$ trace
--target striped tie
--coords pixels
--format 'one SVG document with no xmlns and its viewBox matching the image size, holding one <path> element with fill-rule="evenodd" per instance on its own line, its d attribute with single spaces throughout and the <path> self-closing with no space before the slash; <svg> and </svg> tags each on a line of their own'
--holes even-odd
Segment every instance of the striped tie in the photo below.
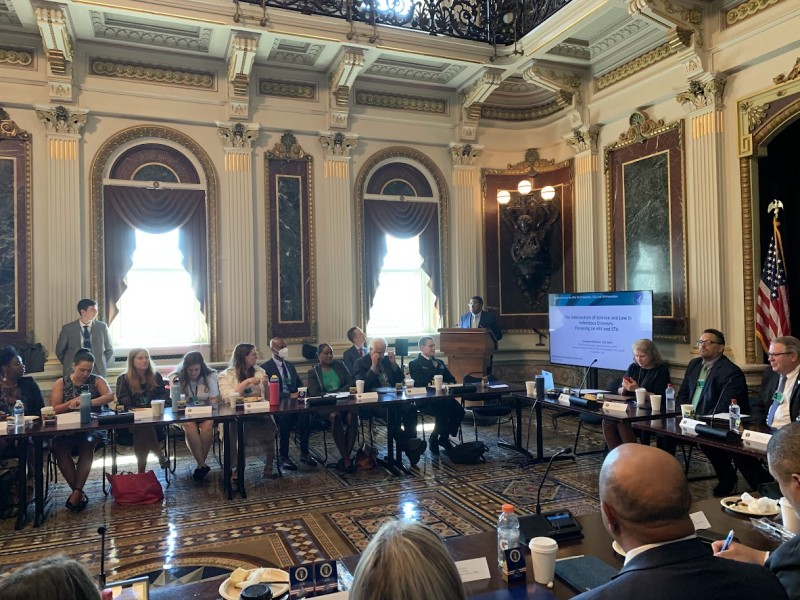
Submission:
<svg viewBox="0 0 800 600">
<path fill-rule="evenodd" d="M 770 407 L 767 419 L 767 426 L 772 427 L 777 409 L 783 401 L 783 392 L 786 382 L 786 375 L 780 375 L 778 386 L 774 395 L 772 404 Z"/>
<path fill-rule="evenodd" d="M 89 329 L 87 325 L 83 325 L 82 333 L 83 345 L 83 349 L 91 350 L 91 344 L 90 333 Z"/>
</svg>

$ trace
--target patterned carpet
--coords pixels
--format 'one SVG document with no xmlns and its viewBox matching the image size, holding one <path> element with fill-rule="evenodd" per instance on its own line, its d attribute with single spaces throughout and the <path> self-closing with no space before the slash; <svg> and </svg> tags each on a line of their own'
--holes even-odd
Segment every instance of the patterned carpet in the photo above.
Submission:
<svg viewBox="0 0 800 600">
<path fill-rule="evenodd" d="M 14 531 L 14 519 L 0 520 L 0 577 L 22 564 L 60 551 L 85 563 L 94 574 L 99 572 L 100 541 L 97 528 L 106 525 L 106 569 L 109 581 L 148 574 L 154 586 L 218 575 L 239 566 L 287 566 L 301 562 L 345 556 L 360 552 L 384 521 L 399 518 L 415 518 L 429 524 L 445 538 L 493 530 L 502 503 L 511 501 L 522 515 L 535 511 L 536 493 L 546 466 L 521 467 L 520 455 L 497 447 L 497 426 L 489 424 L 478 429 L 490 449 L 485 465 L 453 465 L 444 452 L 439 459 L 427 452 L 411 476 L 394 476 L 380 468 L 347 476 L 331 468 L 300 469 L 277 479 L 262 480 L 263 455 L 258 448 L 248 449 L 247 499 L 226 500 L 222 490 L 221 469 L 213 459 L 208 462 L 213 469 L 203 484 L 198 485 L 190 478 L 195 465 L 182 442 L 178 443 L 178 465 L 162 504 L 143 506 L 120 506 L 101 492 L 101 468 L 94 468 L 86 488 L 90 501 L 87 511 L 73 515 L 63 507 L 69 490 L 60 477 L 51 492 L 54 499 L 51 515 L 42 527 Z M 568 508 L 578 515 L 598 510 L 598 473 L 604 455 L 596 454 L 554 464 L 542 493 L 543 509 Z M 545 412 L 545 444 L 548 455 L 561 446 L 573 446 L 577 424 L 576 417 L 560 418 L 555 430 Z M 599 426 L 583 426 L 579 451 L 604 448 Z M 691 484 L 695 499 L 710 497 L 713 480 Z M 707 470 L 709 465 L 699 456 L 692 459 L 693 474 Z M 471 416 L 464 424 L 465 440 L 473 439 Z M 322 434 L 314 434 L 311 446 L 322 453 Z M 512 440 L 511 425 L 501 425 L 501 437 Z M 375 444 L 382 449 L 381 428 Z M 523 414 L 526 433 L 528 410 Z M 339 459 L 334 449 L 329 460 Z M 536 436 L 532 425 L 531 444 Z"/>
</svg>

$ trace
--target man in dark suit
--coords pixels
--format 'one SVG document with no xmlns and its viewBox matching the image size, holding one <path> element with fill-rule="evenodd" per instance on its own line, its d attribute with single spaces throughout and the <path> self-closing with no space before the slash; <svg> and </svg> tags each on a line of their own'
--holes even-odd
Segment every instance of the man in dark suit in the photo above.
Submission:
<svg viewBox="0 0 800 600">
<path fill-rule="evenodd" d="M 310 421 L 310 414 L 292 414 L 280 416 L 278 425 L 280 442 L 279 449 L 280 458 L 283 468 L 289 470 L 297 470 L 297 466 L 289 455 L 289 444 L 291 429 L 296 425 L 298 432 L 301 454 L 301 462 L 310 467 L 315 467 L 318 463 L 309 453 Z M 261 365 L 270 380 L 273 375 L 277 376 L 281 387 L 281 398 L 297 397 L 297 391 L 303 384 L 293 364 L 288 361 L 288 348 L 284 339 L 280 337 L 274 337 L 270 342 L 272 357 Z"/>
<path fill-rule="evenodd" d="M 355 372 L 355 362 L 364 356 L 369 352 L 365 346 L 366 337 L 363 331 L 358 326 L 353 326 L 347 332 L 347 336 L 353 345 L 343 353 L 343 361 L 348 370 L 351 374 Z"/>
<path fill-rule="evenodd" d="M 56 343 L 55 352 L 63 367 L 64 376 L 71 374 L 75 354 L 78 350 L 85 349 L 90 350 L 96 359 L 94 363 L 93 371 L 101 376 L 106 377 L 108 364 L 113 361 L 114 351 L 107 324 L 95 319 L 98 313 L 96 300 L 91 299 L 81 299 L 77 305 L 79 319 L 63 325 Z"/>
<path fill-rule="evenodd" d="M 422 407 L 423 413 L 435 415 L 435 425 L 429 436 L 428 446 L 432 454 L 439 454 L 439 445 L 449 451 L 453 446 L 449 436 L 456 436 L 465 411 L 460 402 L 452 398 L 417 402 L 417 405 Z M 414 386 L 425 386 L 430 385 L 435 375 L 441 375 L 444 383 L 456 383 L 456 379 L 451 373 L 443 362 L 435 357 L 436 347 L 434 337 L 426 336 L 419 340 L 420 354 L 409 363 L 409 375 L 414 381 Z"/>
<path fill-rule="evenodd" d="M 721 552 L 722 542 L 715 542 L 712 546 L 716 556 L 749 563 L 763 565 L 776 575 L 783 585 L 790 598 L 800 598 L 800 534 L 783 544 L 772 553 L 756 550 L 735 542 L 725 552 Z M 800 513 L 800 423 L 792 422 L 779 429 L 771 438 L 767 448 L 769 470 L 779 484 L 782 494 L 790 503 L 796 513 Z"/>
<path fill-rule="evenodd" d="M 654 447 L 637 444 L 624 444 L 611 451 L 604 461 L 600 475 L 601 518 L 609 533 L 626 552 L 624 567 L 608 583 L 579 595 L 576 599 L 640 600 L 644 595 L 650 600 L 673 600 L 679 598 L 701 598 L 705 600 L 750 600 L 754 598 L 787 598 L 786 593 L 777 578 L 761 566 L 729 563 L 713 556 L 709 548 L 695 536 L 695 529 L 689 514 L 692 502 L 687 480 L 679 463 L 667 453 Z"/>
<path fill-rule="evenodd" d="M 373 338 L 370 343 L 369 354 L 358 360 L 355 364 L 355 380 L 364 380 L 364 392 L 373 391 L 381 387 L 393 387 L 404 380 L 403 372 L 397 364 L 394 352 L 390 352 L 386 355 L 387 341 L 382 338 Z M 406 453 L 412 466 L 416 465 L 419 461 L 426 448 L 426 442 L 417 438 L 416 432 L 417 418 L 417 409 L 412 405 L 407 404 L 391 408 L 399 412 L 396 426 L 389 432 L 399 445 Z"/>
<path fill-rule="evenodd" d="M 797 419 L 800 414 L 800 378 L 798 374 L 800 370 L 800 340 L 792 336 L 784 336 L 773 339 L 770 344 L 768 355 L 770 366 L 764 372 L 762 380 L 758 402 L 751 408 L 751 422 L 760 425 L 767 425 L 773 429 L 778 429 Z"/>
<path fill-rule="evenodd" d="M 495 339 L 499 341 L 502 337 L 502 333 L 498 319 L 496 315 L 483 310 L 483 299 L 479 296 L 473 296 L 468 304 L 470 311 L 460 316 L 459 328 L 482 328 L 489 329 L 492 333 Z"/>
<path fill-rule="evenodd" d="M 749 414 L 749 404 L 747 387 L 745 377 L 741 369 L 724 355 L 725 345 L 724 333 L 715 329 L 705 329 L 696 344 L 700 355 L 689 363 L 681 386 L 676 397 L 677 405 L 692 404 L 698 417 L 712 414 L 727 413 L 732 399 L 736 399 L 743 414 Z M 719 449 L 700 445 L 713 467 L 720 483 L 714 488 L 714 495 L 720 497 L 730 495 L 737 486 L 737 477 L 732 460 L 752 488 L 756 489 L 759 484 L 770 479 L 757 459 Z"/>
</svg>

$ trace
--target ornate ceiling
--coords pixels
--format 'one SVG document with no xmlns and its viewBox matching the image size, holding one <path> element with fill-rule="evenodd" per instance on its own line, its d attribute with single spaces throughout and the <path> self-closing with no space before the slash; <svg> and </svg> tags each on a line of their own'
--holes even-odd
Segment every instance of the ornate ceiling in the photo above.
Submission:
<svg viewBox="0 0 800 600">
<path fill-rule="evenodd" d="M 316 99 L 318 94 L 328 94 L 330 128 L 347 130 L 350 111 L 359 106 L 459 114 L 459 136 L 466 141 L 473 139 L 479 122 L 484 119 L 514 122 L 552 119 L 567 113 L 574 127 L 583 126 L 583 106 L 589 96 L 597 94 L 666 57 L 675 55 L 686 64 L 688 78 L 703 71 L 703 15 L 715 9 L 713 2 L 681 3 L 668 0 L 574 0 L 514 45 L 498 46 L 384 26 L 378 26 L 245 4 L 206 0 L 118 0 L 107 2 L 89 0 L 43 3 L 26 0 L 0 0 L 0 76 L 4 67 L 26 68 L 37 60 L 46 60 L 51 102 L 74 103 L 79 97 L 80 81 L 75 78 L 75 58 L 86 54 L 89 76 L 158 81 L 167 85 L 228 89 L 228 118 L 248 120 L 251 97 L 261 95 Z"/>
</svg>

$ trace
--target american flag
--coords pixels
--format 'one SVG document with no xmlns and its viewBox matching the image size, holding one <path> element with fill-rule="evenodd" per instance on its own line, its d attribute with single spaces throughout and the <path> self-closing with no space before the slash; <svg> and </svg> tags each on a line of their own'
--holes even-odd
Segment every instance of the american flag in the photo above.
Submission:
<svg viewBox="0 0 800 600">
<path fill-rule="evenodd" d="M 758 299 L 756 321 L 756 334 L 761 342 L 765 352 L 768 352 L 770 341 L 776 337 L 790 335 L 789 306 L 784 256 L 778 221 L 776 217 L 773 221 L 773 235 L 770 242 L 766 259 L 762 270 L 758 293 Z"/>
</svg>

